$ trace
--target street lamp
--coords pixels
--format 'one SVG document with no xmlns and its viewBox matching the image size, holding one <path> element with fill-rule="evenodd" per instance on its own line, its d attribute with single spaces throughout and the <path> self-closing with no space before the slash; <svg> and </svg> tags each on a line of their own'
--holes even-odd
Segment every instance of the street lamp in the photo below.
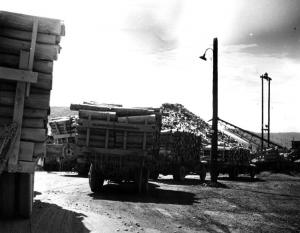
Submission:
<svg viewBox="0 0 300 233">
<path fill-rule="evenodd" d="M 214 37 L 213 42 L 213 48 L 207 48 L 202 56 L 199 57 L 200 59 L 207 60 L 205 56 L 207 51 L 209 50 L 209 49 L 213 51 L 213 88 L 212 92 L 213 96 L 213 111 L 212 124 L 212 128 L 213 134 L 212 132 L 211 149 L 211 162 L 210 167 L 211 181 L 213 182 L 217 182 L 218 173 L 217 168 L 218 145 L 218 39 Z"/>
</svg>

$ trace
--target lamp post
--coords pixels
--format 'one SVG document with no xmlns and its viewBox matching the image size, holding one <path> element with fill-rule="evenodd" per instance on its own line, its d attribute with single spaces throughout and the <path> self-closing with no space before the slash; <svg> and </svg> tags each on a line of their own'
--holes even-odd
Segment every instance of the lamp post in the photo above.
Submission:
<svg viewBox="0 0 300 233">
<path fill-rule="evenodd" d="M 213 107 L 212 128 L 211 150 L 211 162 L 210 167 L 211 181 L 213 182 L 217 182 L 218 173 L 217 168 L 218 142 L 218 39 L 214 37 L 213 42 L 213 49 L 209 48 L 208 48 L 202 56 L 200 56 L 201 59 L 206 60 L 205 56 L 207 51 L 210 49 L 213 51 L 213 89 L 212 87 L 213 101 L 212 100 Z"/>
</svg>

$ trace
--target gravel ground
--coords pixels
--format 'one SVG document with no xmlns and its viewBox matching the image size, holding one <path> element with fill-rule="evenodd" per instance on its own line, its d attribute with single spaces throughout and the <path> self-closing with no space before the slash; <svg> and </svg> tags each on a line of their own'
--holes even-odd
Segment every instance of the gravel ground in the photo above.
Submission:
<svg viewBox="0 0 300 233">
<path fill-rule="evenodd" d="M 185 182 L 177 183 L 172 180 L 172 176 L 160 176 L 157 182 L 151 182 L 149 194 L 144 195 L 135 194 L 133 184 L 129 183 L 120 185 L 112 184 L 106 184 L 101 194 L 94 194 L 90 191 L 87 178 L 79 177 L 74 173 L 55 172 L 51 173 L 43 172 L 35 172 L 35 197 L 33 215 L 31 220 L 12 220 L 0 221 L 0 233 L 64 233 L 113 232 L 235 232 L 300 232 L 300 177 L 281 174 L 262 173 L 252 182 L 246 177 L 241 177 L 236 181 L 229 181 L 227 177 L 220 177 L 218 188 L 210 187 L 208 183 L 201 183 L 197 176 L 188 175 Z"/>
</svg>

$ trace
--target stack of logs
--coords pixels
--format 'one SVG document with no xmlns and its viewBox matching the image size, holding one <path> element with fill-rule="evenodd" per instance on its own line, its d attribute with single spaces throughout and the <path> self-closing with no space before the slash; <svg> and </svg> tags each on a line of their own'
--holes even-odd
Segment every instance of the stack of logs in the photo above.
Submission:
<svg viewBox="0 0 300 233">
<path fill-rule="evenodd" d="M 9 124 L 15 120 L 14 109 L 16 94 L 16 90 L 23 89 L 21 82 L 16 82 L 12 73 L 16 70 L 26 70 L 33 71 L 37 76 L 37 81 L 25 84 L 25 96 L 23 116 L 20 120 L 22 122 L 21 137 L 21 149 L 28 142 L 34 143 L 34 148 L 33 157 L 36 157 L 45 151 L 45 142 L 47 134 L 47 119 L 50 112 L 50 108 L 49 104 L 50 98 L 50 92 L 52 88 L 52 83 L 53 61 L 56 60 L 60 49 L 59 43 L 61 38 L 65 33 L 64 25 L 62 21 L 58 20 L 0 11 L 0 74 L 7 77 L 0 77 L 0 125 Z M 29 63 L 22 64 L 22 59 L 26 61 L 26 55 Z M 11 75 L 11 80 L 6 76 Z"/>
<path fill-rule="evenodd" d="M 209 125 L 203 120 L 188 110 L 181 104 L 171 104 L 167 103 L 162 105 L 161 109 L 162 111 L 162 127 L 160 147 L 160 159 L 165 159 L 169 161 L 177 162 L 188 161 L 198 161 L 201 153 L 202 143 L 208 143 L 208 139 L 206 135 L 209 131 Z"/>
<path fill-rule="evenodd" d="M 53 136 L 54 140 L 57 140 L 57 143 L 61 143 L 74 142 L 74 140 L 71 140 L 75 138 L 76 117 L 72 116 L 68 117 L 62 117 L 54 118 L 49 121 L 49 125 L 51 129 L 51 135 Z"/>
<path fill-rule="evenodd" d="M 126 108 L 114 105 L 88 104 L 72 104 L 70 109 L 79 111 L 79 116 L 77 128 L 77 144 L 79 147 L 112 149 L 129 150 L 151 151 L 158 148 L 158 144 L 160 127 L 160 115 L 158 109 L 142 108 Z"/>
</svg>

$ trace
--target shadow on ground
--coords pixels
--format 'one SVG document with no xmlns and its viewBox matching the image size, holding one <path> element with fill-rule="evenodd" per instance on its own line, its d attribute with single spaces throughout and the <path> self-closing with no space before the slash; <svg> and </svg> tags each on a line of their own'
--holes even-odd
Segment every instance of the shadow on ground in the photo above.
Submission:
<svg viewBox="0 0 300 233">
<path fill-rule="evenodd" d="M 229 188 L 228 186 L 222 183 L 218 182 L 213 184 L 211 181 L 207 180 L 203 182 L 198 179 L 185 178 L 185 180 L 181 181 L 176 181 L 172 179 L 158 179 L 154 182 L 159 183 L 171 185 L 181 185 L 185 186 L 192 185 L 190 186 L 197 185 L 205 187 L 209 186 L 207 187 L 224 188 Z"/>
<path fill-rule="evenodd" d="M 245 182 L 255 183 L 256 182 L 264 182 L 266 181 L 260 178 L 256 178 L 258 177 L 251 179 L 250 177 L 246 176 L 240 176 L 233 180 L 226 176 L 221 176 L 223 177 L 218 177 L 218 180 L 226 181 L 230 181 Z"/>
<path fill-rule="evenodd" d="M 103 186 L 103 190 L 98 193 L 92 193 L 88 195 L 96 199 L 131 202 L 152 203 L 176 204 L 183 205 L 191 205 L 197 201 L 195 194 L 189 192 L 176 190 L 160 189 L 158 185 L 149 182 L 149 190 L 147 194 L 144 193 L 140 194 L 136 192 L 136 187 L 132 181 L 127 183 L 115 184 L 111 183 Z"/>
<path fill-rule="evenodd" d="M 41 202 L 39 199 L 34 202 L 33 213 L 31 219 L 20 219 L 22 218 L 7 220 L 0 220 L 0 233 L 10 233 L 14 232 L 21 233 L 77 233 L 88 233 L 90 232 L 84 225 L 82 221 L 85 216 L 83 214 L 64 209 L 59 206 L 54 204 Z"/>
</svg>

